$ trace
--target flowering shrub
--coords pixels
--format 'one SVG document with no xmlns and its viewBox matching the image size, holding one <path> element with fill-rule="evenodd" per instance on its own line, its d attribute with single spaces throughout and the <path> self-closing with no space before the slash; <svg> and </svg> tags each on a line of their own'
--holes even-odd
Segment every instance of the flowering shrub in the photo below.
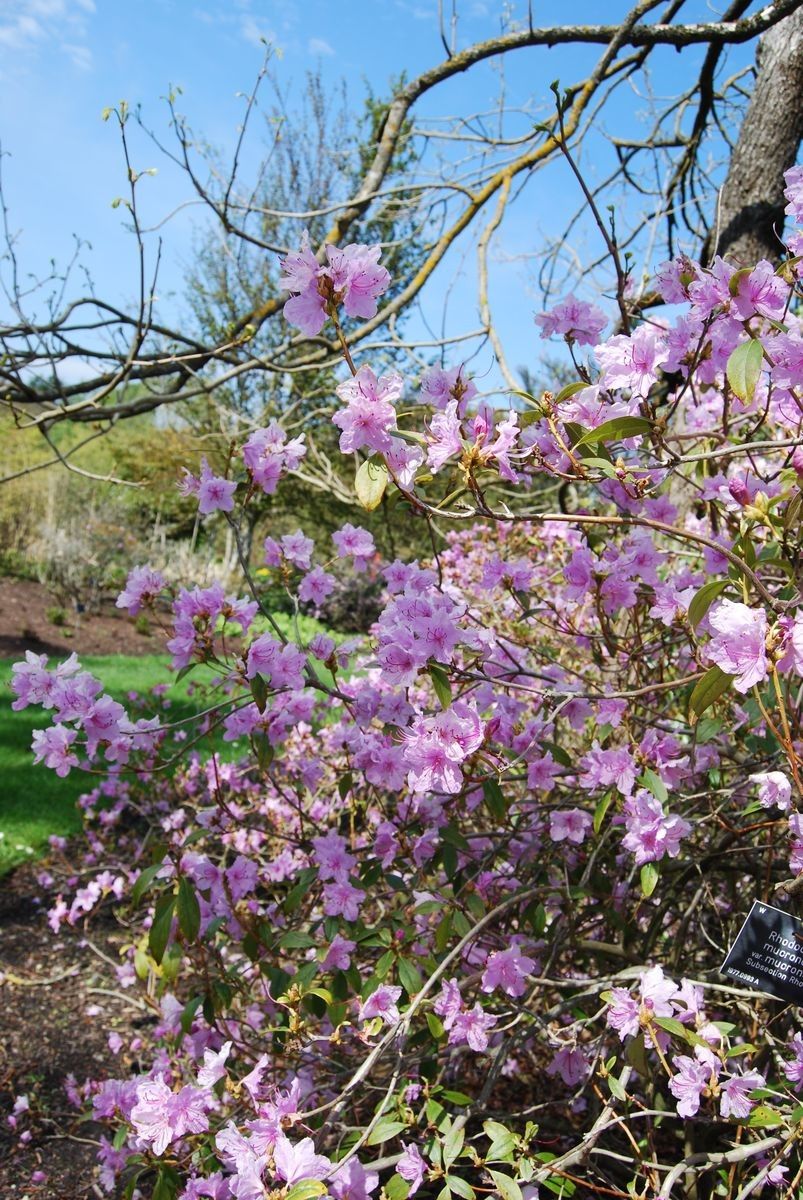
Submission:
<svg viewBox="0 0 803 1200">
<path fill-rule="evenodd" d="M 55 668 L 33 653 L 15 668 L 15 707 L 42 705 L 54 722 L 34 735 L 35 757 L 60 774 L 90 768 L 98 783 L 83 799 L 89 841 L 80 886 L 64 887 L 48 917 L 54 931 L 113 899 L 133 931 L 121 978 L 140 978 L 154 1020 L 120 1078 L 89 1079 L 69 1093 L 111 1127 L 100 1148 L 102 1186 L 140 1196 L 365 1200 L 370 1195 L 478 1196 L 752 1194 L 764 1186 L 798 1187 L 803 1043 L 793 1008 L 723 981 L 717 971 L 752 899 L 793 899 L 803 866 L 801 521 L 803 354 L 796 257 L 777 270 L 675 260 L 658 268 L 657 284 L 671 313 L 600 341 L 605 315 L 571 297 L 540 319 L 541 333 L 593 351 L 572 385 L 502 411 L 481 398 L 462 367 L 432 370 L 406 401 L 404 379 L 353 363 L 337 392 L 342 451 L 367 455 L 356 473 L 356 494 L 369 511 L 387 494 L 400 514 L 432 523 L 432 561 L 382 563 L 382 610 L 368 637 L 337 643 L 320 633 L 305 646 L 284 638 L 262 609 L 258 578 L 244 561 L 244 596 L 216 586 L 174 591 L 149 567 L 135 569 L 117 603 L 133 615 L 171 600 L 173 667 L 204 689 L 206 710 L 189 725 L 115 703 L 73 657 Z M 372 314 L 389 280 L 376 247 L 328 248 L 324 266 L 306 244 L 283 262 L 287 319 L 308 335 Z M 255 491 L 273 492 L 306 452 L 277 425 L 251 434 L 228 477 L 185 474 L 202 513 L 222 511 L 235 530 Z M 358 574 L 377 564 L 371 533 L 347 523 L 322 561 L 304 530 L 264 544 L 264 566 L 293 583 L 300 605 L 318 609 L 334 588 L 333 562 Z M 578 510 L 568 515 L 547 499 L 566 481 L 577 488 Z M 789 174 L 790 214 L 803 218 L 803 172 Z M 231 747 L 201 753 L 212 733 Z"/>
</svg>

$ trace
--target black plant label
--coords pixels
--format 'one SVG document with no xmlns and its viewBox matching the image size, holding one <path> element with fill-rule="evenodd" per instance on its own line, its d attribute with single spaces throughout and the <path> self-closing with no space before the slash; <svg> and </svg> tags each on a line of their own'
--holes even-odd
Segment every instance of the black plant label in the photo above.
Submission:
<svg viewBox="0 0 803 1200">
<path fill-rule="evenodd" d="M 803 921 L 780 909 L 759 901 L 755 900 L 721 968 L 721 973 L 743 984 L 792 1003 L 803 1004 Z"/>
</svg>

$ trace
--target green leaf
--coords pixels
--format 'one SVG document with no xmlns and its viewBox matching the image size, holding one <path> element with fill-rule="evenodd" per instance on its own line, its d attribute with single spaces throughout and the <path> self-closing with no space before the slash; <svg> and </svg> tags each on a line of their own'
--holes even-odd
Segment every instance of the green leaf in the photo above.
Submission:
<svg viewBox="0 0 803 1200">
<path fill-rule="evenodd" d="M 179 889 L 177 899 L 177 912 L 180 928 L 187 940 L 191 942 L 196 940 L 200 929 L 201 915 L 199 903 L 194 885 L 187 876 L 182 876 L 179 883 Z"/>
<path fill-rule="evenodd" d="M 563 421 L 563 428 L 572 447 L 577 444 L 578 439 L 588 432 L 585 427 L 578 423 L 569 421 Z"/>
<path fill-rule="evenodd" d="M 599 457 L 583 457 L 580 461 L 584 467 L 590 470 L 599 470 L 606 478 L 618 478 L 618 473 L 616 467 L 610 462 Z"/>
<path fill-rule="evenodd" d="M 412 996 L 420 991 L 423 985 L 422 979 L 418 971 L 412 963 L 407 959 L 403 958 L 399 958 L 397 965 L 397 970 L 399 979 L 408 994 Z"/>
<path fill-rule="evenodd" d="M 267 704 L 268 692 L 268 686 L 264 678 L 257 673 L 251 681 L 251 689 L 254 700 L 259 712 L 264 713 Z"/>
<path fill-rule="evenodd" d="M 424 436 L 418 432 L 397 428 L 392 431 L 392 436 L 397 437 L 410 444 L 417 445 L 423 447 L 427 444 Z"/>
<path fill-rule="evenodd" d="M 201 995 L 195 995 L 184 1007 L 180 1021 L 182 1031 L 185 1035 L 189 1034 L 196 1013 L 203 1003 L 204 997 Z"/>
<path fill-rule="evenodd" d="M 646 768 L 641 775 L 640 780 L 644 785 L 662 805 L 668 801 L 668 791 L 662 779 L 651 768 Z"/>
<path fill-rule="evenodd" d="M 388 469 L 381 457 L 374 455 L 361 464 L 355 476 L 355 490 L 359 501 L 363 508 L 370 512 L 378 507 L 386 490 L 389 479 Z"/>
<path fill-rule="evenodd" d="M 465 1132 L 463 1126 L 453 1126 L 446 1135 L 443 1145 L 443 1159 L 445 1167 L 448 1169 L 461 1153 L 465 1139 Z"/>
<path fill-rule="evenodd" d="M 553 403 L 558 405 L 575 395 L 589 386 L 587 383 L 580 381 L 564 386 L 554 397 Z"/>
<path fill-rule="evenodd" d="M 652 423 L 645 418 L 632 416 L 622 416 L 605 422 L 593 429 L 586 431 L 575 444 L 575 448 L 585 445 L 599 442 L 618 441 L 628 438 L 649 433 L 652 428 Z"/>
<path fill-rule="evenodd" d="M 132 904 L 137 905 L 162 867 L 162 863 L 156 863 L 151 866 L 146 868 L 141 872 L 136 881 L 132 890 L 131 898 Z"/>
<path fill-rule="evenodd" d="M 169 939 L 176 896 L 172 893 L 166 893 L 161 896 L 156 905 L 154 919 L 150 929 L 148 942 L 150 953 L 157 964 L 161 963 Z"/>
<path fill-rule="evenodd" d="M 173 1200 L 176 1195 L 179 1182 L 178 1176 L 172 1167 L 163 1166 L 160 1167 L 158 1176 L 152 1192 L 152 1200 Z"/>
<path fill-rule="evenodd" d="M 612 788 L 602 796 L 595 809 L 593 820 L 593 828 L 595 835 L 599 834 L 601 828 L 608 810 L 615 799 L 615 794 Z"/>
<path fill-rule="evenodd" d="M 545 415 L 544 410 L 543 401 L 538 399 L 527 392 L 519 389 L 511 389 L 510 394 L 514 395 L 520 398 L 533 409 L 536 410 L 533 415 L 536 420 Z"/>
<path fill-rule="evenodd" d="M 690 625 L 695 629 L 706 614 L 712 603 L 724 590 L 730 586 L 730 580 L 711 580 L 705 584 L 696 592 L 689 605 L 688 614 Z"/>
<path fill-rule="evenodd" d="M 432 1125 L 439 1129 L 447 1127 L 450 1119 L 446 1110 L 436 1099 L 431 1097 L 426 1103 L 425 1110 L 428 1122 Z"/>
<path fill-rule="evenodd" d="M 753 267 L 746 267 L 735 271 L 729 281 L 729 292 L 732 297 L 736 297 L 738 295 L 742 282 L 748 278 L 753 271 Z"/>
<path fill-rule="evenodd" d="M 799 527 L 803 518 L 803 492 L 798 492 L 788 503 L 784 509 L 783 520 L 783 526 L 785 531 L 795 530 Z"/>
<path fill-rule="evenodd" d="M 396 956 L 394 950 L 387 950 L 377 961 L 374 968 L 377 978 L 381 980 L 385 978 L 393 965 Z"/>
<path fill-rule="evenodd" d="M 564 748 L 551 741 L 543 740 L 540 743 L 542 749 L 550 752 L 556 762 L 569 769 L 573 768 L 573 760 Z"/>
<path fill-rule="evenodd" d="M 722 721 L 718 718 L 712 717 L 706 717 L 701 720 L 696 728 L 696 739 L 699 744 L 703 744 L 711 740 L 720 733 L 723 725 Z"/>
<path fill-rule="evenodd" d="M 645 898 L 651 896 L 657 886 L 659 875 L 658 867 L 652 862 L 648 862 L 641 867 L 640 878 L 642 894 Z"/>
<path fill-rule="evenodd" d="M 763 346 L 759 340 L 752 338 L 737 346 L 730 355 L 726 367 L 726 376 L 732 390 L 743 402 L 748 403 L 753 399 L 760 374 L 763 360 Z"/>
<path fill-rule="evenodd" d="M 509 1161 L 514 1153 L 516 1144 L 514 1135 L 507 1127 L 500 1123 L 490 1119 L 483 1122 L 483 1130 L 489 1138 L 491 1143 L 485 1155 L 486 1161 Z"/>
<path fill-rule="evenodd" d="M 263 771 L 267 771 L 273 760 L 274 756 L 274 749 L 266 733 L 257 729 L 252 732 L 251 737 L 256 754 L 259 767 Z"/>
<path fill-rule="evenodd" d="M 327 1191 L 327 1186 L 325 1183 L 311 1179 L 303 1179 L 294 1184 L 287 1194 L 285 1200 L 314 1200 L 314 1198 L 324 1195 Z"/>
<path fill-rule="evenodd" d="M 443 953 L 450 939 L 452 931 L 452 914 L 448 911 L 443 917 L 436 928 L 435 937 L 435 948 L 438 953 Z"/>
<path fill-rule="evenodd" d="M 693 725 L 702 714 L 708 708 L 727 691 L 733 680 L 733 676 L 722 671 L 717 665 L 712 665 L 696 683 L 689 700 L 689 722 Z"/>
<path fill-rule="evenodd" d="M 771 1127 L 780 1125 L 784 1123 L 784 1119 L 781 1113 L 767 1105 L 758 1105 L 752 1111 L 748 1119 L 747 1124 L 751 1127 Z"/>
<path fill-rule="evenodd" d="M 501 1172 L 489 1169 L 489 1173 L 499 1193 L 503 1200 L 523 1200 L 522 1194 L 521 1190 L 515 1180 Z"/>
<path fill-rule="evenodd" d="M 658 1027 L 669 1033 L 682 1038 L 686 1041 L 688 1032 L 683 1024 L 675 1018 L 659 1017 L 655 1017 L 654 1022 Z"/>
<path fill-rule="evenodd" d="M 547 923 L 547 915 L 545 907 L 543 903 L 539 901 L 537 904 L 531 903 L 524 912 L 525 917 L 531 926 L 536 936 L 539 937 L 544 933 Z"/>
<path fill-rule="evenodd" d="M 279 941 L 279 945 L 284 949 L 307 949 L 317 945 L 316 940 L 308 934 L 301 931 L 290 930 L 283 934 Z"/>
<path fill-rule="evenodd" d="M 643 1033 L 639 1033 L 639 1035 L 629 1039 L 626 1047 L 625 1056 L 628 1063 L 644 1078 L 650 1078 L 653 1074 L 651 1066 L 647 1058 L 647 1052 Z"/>
<path fill-rule="evenodd" d="M 384 1190 L 388 1200 L 405 1200 L 409 1193 L 410 1183 L 397 1174 L 395 1172 L 385 1185 Z"/>
<path fill-rule="evenodd" d="M 368 1146 L 378 1145 L 396 1136 L 407 1128 L 406 1123 L 390 1118 L 385 1118 L 380 1120 L 367 1139 L 365 1144 Z"/>
<path fill-rule="evenodd" d="M 459 1196 L 465 1200 L 475 1200 L 476 1194 L 474 1190 L 469 1183 L 460 1177 L 447 1175 L 445 1182 L 451 1193 Z"/>
<path fill-rule="evenodd" d="M 470 851 L 471 847 L 464 835 L 451 823 L 440 828 L 439 833 L 442 840 L 447 843 L 465 852 Z"/>
<path fill-rule="evenodd" d="M 444 1035 L 445 1030 L 442 1022 L 436 1014 L 427 1010 L 426 1015 L 427 1024 L 432 1037 L 438 1040 Z"/>
<path fill-rule="evenodd" d="M 444 710 L 449 708 L 452 702 L 451 685 L 448 673 L 441 665 L 431 661 L 428 666 L 428 672 L 432 681 L 434 689 L 441 706 Z"/>
<path fill-rule="evenodd" d="M 503 821 L 507 815 L 507 807 L 505 801 L 504 795 L 498 781 L 490 779 L 483 782 L 483 792 L 486 805 L 494 819 L 498 821 Z"/>
<path fill-rule="evenodd" d="M 611 1093 L 615 1098 L 623 1102 L 627 1100 L 627 1094 L 623 1086 L 618 1078 L 612 1075 L 607 1078 L 608 1087 Z"/>
</svg>

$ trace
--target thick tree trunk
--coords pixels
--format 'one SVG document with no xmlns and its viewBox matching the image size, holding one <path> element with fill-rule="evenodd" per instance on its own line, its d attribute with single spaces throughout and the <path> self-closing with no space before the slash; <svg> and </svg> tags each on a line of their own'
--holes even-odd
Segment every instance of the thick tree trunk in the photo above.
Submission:
<svg viewBox="0 0 803 1200">
<path fill-rule="evenodd" d="M 757 72 L 753 91 L 731 159 L 721 195 L 716 223 L 706 250 L 709 257 L 715 241 L 715 251 L 740 265 L 750 265 L 763 257 L 777 263 L 782 254 L 781 238 L 784 222 L 783 172 L 794 164 L 803 135 L 803 10 L 803 6 L 762 35 L 757 52 Z"/>
</svg>

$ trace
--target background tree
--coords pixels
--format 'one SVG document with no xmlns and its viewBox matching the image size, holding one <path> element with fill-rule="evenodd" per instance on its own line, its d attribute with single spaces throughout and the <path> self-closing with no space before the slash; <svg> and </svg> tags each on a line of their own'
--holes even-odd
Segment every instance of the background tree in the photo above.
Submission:
<svg viewBox="0 0 803 1200">
<path fill-rule="evenodd" d="M 584 190 L 573 182 L 582 210 L 597 212 L 600 253 L 585 275 L 587 285 L 614 252 L 619 258 L 620 310 L 636 311 L 650 296 L 648 272 L 660 258 L 679 250 L 707 257 L 713 244 L 740 257 L 752 236 L 772 253 L 780 233 L 782 171 L 795 155 L 800 138 L 801 0 L 776 0 L 765 6 L 734 0 L 719 19 L 686 20 L 691 3 L 639 0 L 616 24 L 540 26 L 530 20 L 458 50 L 459 8 L 442 34 L 446 57 L 417 78 L 395 80 L 388 102 L 369 94 L 357 129 L 342 96 L 330 97 L 314 79 L 296 116 L 276 81 L 270 51 L 249 96 L 235 147 L 226 163 L 193 133 L 174 93 L 168 97 L 172 142 L 154 141 L 180 168 L 211 221 L 200 234 L 187 319 L 162 318 L 155 295 L 160 246 L 140 222 L 137 196 L 143 180 L 131 158 L 131 123 L 145 121 L 123 105 L 107 115 L 118 122 L 129 183 L 125 199 L 136 255 L 139 303 L 131 312 L 89 291 L 74 290 L 77 276 L 53 279 L 26 293 L 12 238 L 8 237 L 4 281 L 11 318 L 1 330 L 0 398 L 18 427 L 32 429 L 51 442 L 54 426 L 66 421 L 98 431 L 137 415 L 181 407 L 182 418 L 206 428 L 212 419 L 226 438 L 275 411 L 290 424 L 302 421 L 315 441 L 318 406 L 328 402 L 341 348 L 332 338 L 289 335 L 275 320 L 285 301 L 278 288 L 278 259 L 308 227 L 322 257 L 326 243 L 380 239 L 395 282 L 374 319 L 346 332 L 347 343 L 403 362 L 412 373 L 439 357 L 466 359 L 490 345 L 500 384 L 519 386 L 498 344 L 491 300 L 489 247 L 510 213 L 533 205 L 538 186 L 546 193 L 569 152 L 582 176 L 584 155 L 600 153 L 600 182 Z M 453 267 L 473 247 L 477 261 L 477 327 L 460 334 L 448 328 L 410 335 L 399 324 L 413 311 L 435 274 Z M 521 109 L 506 103 L 502 67 L 514 54 L 532 57 L 532 79 L 548 80 L 548 49 L 566 45 L 600 49 L 594 65 L 566 86 L 562 133 L 546 86 Z M 601 123 L 615 125 L 611 98 L 626 84 L 648 97 L 654 56 L 669 49 L 676 53 L 683 90 L 670 101 L 651 101 L 647 137 L 607 133 L 602 156 Z M 448 82 L 490 60 L 500 63 L 500 91 L 497 104 L 474 114 L 447 115 Z M 543 247 L 540 280 L 547 297 L 573 285 L 579 272 L 569 251 L 578 226 L 572 218 L 561 236 Z M 323 445 L 306 470 L 309 483 L 324 487 L 347 503 L 349 489 L 333 474 Z M 728 66 L 735 46 L 762 45 L 757 72 Z M 262 123 L 263 149 L 254 155 L 250 140 Z M 706 52 L 696 73 L 688 56 L 701 46 Z M 742 134 L 731 151 L 731 137 L 746 110 Z M 609 230 L 606 204 L 615 206 L 617 225 Z M 723 182 L 719 210 L 709 199 Z M 260 100 L 267 86 L 273 90 L 266 109 Z M 538 106 L 547 123 L 533 121 Z"/>
</svg>

